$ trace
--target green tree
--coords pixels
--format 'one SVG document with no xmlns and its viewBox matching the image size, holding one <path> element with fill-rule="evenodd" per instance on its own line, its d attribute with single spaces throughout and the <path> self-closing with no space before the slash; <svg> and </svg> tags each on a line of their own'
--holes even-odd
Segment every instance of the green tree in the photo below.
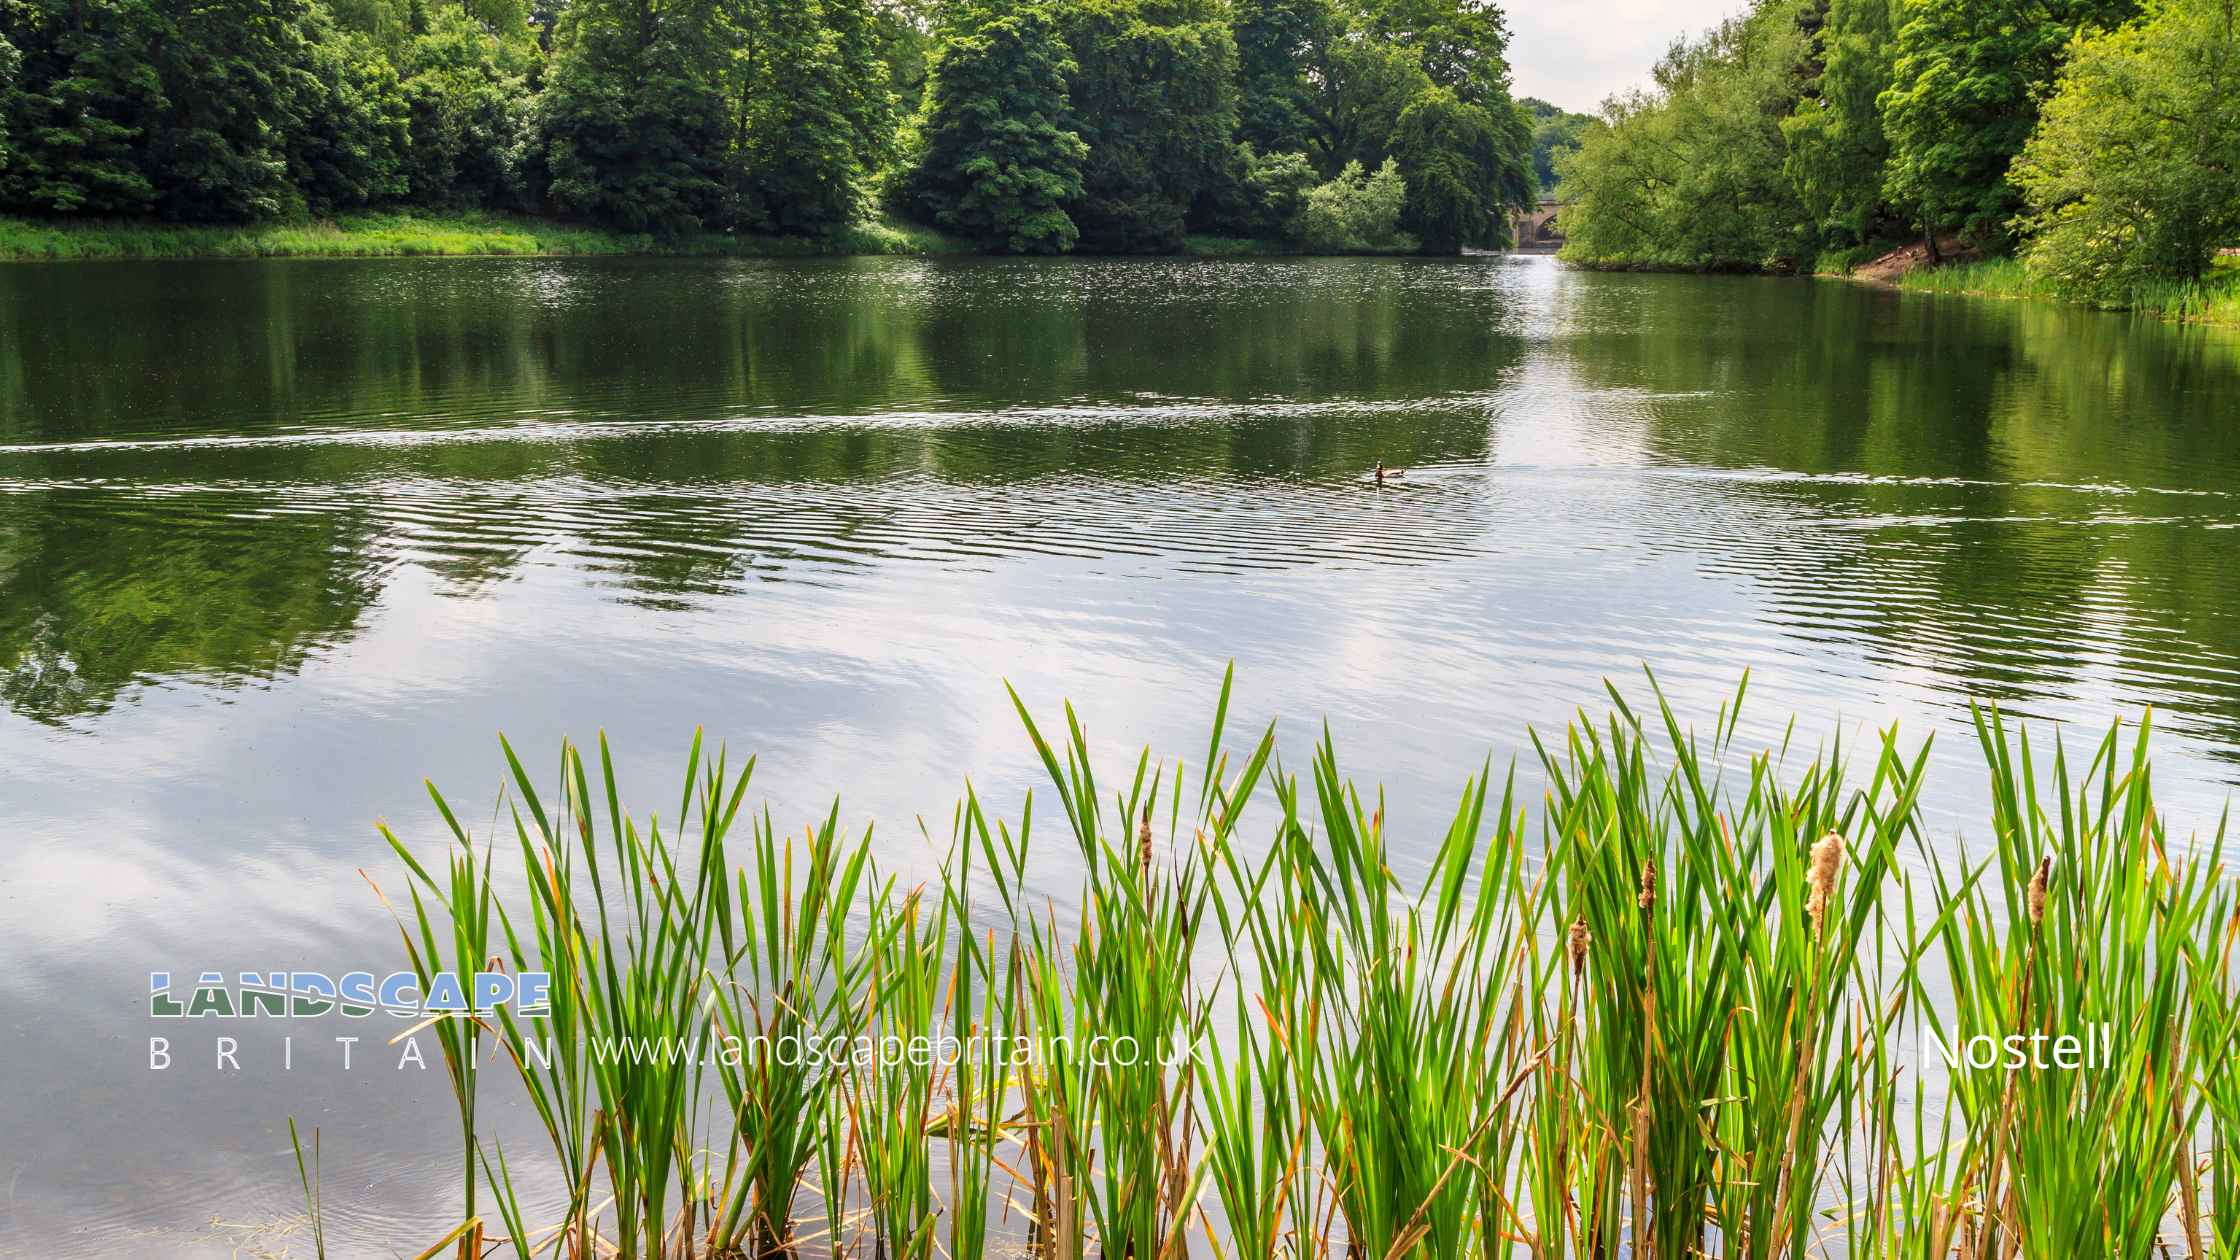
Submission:
<svg viewBox="0 0 2240 1260">
<path fill-rule="evenodd" d="M 940 0 L 880 0 L 871 10 L 877 54 L 895 103 L 897 120 L 914 118 L 922 105 L 932 54 L 937 41 Z"/>
<path fill-rule="evenodd" d="M 1884 183 L 1889 199 L 1913 217 L 1931 242 L 1940 229 L 1955 228 L 1979 243 L 2004 244 L 2008 222 L 2021 204 L 2006 172 L 2035 125 L 2037 95 L 2053 80 L 2070 39 L 2081 32 L 2120 24 L 2135 10 L 2134 0 L 1904 0 L 1903 21 L 1897 32 L 1891 87 L 1879 98 L 1891 152 Z"/>
<path fill-rule="evenodd" d="M 1085 245 L 1104 252 L 1168 252 L 1181 247 L 1187 214 L 1200 193 L 1220 180 L 1231 158 L 1236 119 L 1235 92 L 1236 47 L 1222 6 L 1214 0 L 1072 0 L 1058 14 L 1076 65 L 1067 85 L 1076 126 L 1088 149 L 1082 172 L 1082 191 L 1067 207 Z"/>
<path fill-rule="evenodd" d="M 887 20 L 873 0 L 823 0 L 824 20 L 835 41 L 845 97 L 844 112 L 854 137 L 853 149 L 857 166 L 865 176 L 874 176 L 891 166 L 898 156 L 897 132 L 902 116 L 887 57 L 889 38 Z"/>
<path fill-rule="evenodd" d="M 1527 97 L 1518 99 L 1517 104 L 1525 113 L 1532 134 L 1531 167 L 1535 190 L 1542 195 L 1552 195 L 1557 183 L 1556 159 L 1579 148 L 1579 136 L 1596 122 L 1591 115 L 1570 113 L 1538 98 Z"/>
<path fill-rule="evenodd" d="M 516 152 L 527 120 L 523 104 L 537 57 L 536 43 L 525 35 L 503 38 L 459 9 L 447 8 L 430 19 L 427 31 L 410 41 L 403 62 L 410 134 L 406 175 L 414 203 L 435 206 L 504 206 L 519 201 Z"/>
<path fill-rule="evenodd" d="M 183 222 L 237 221 L 276 216 L 297 207 L 299 199 L 290 185 L 285 143 L 287 123 L 324 103 L 313 60 L 309 5 L 300 0 L 220 0 L 206 4 L 169 0 L 159 5 L 139 47 L 160 85 L 160 105 L 141 117 L 137 145 L 155 195 L 155 210 L 164 217 Z"/>
<path fill-rule="evenodd" d="M 1524 205 L 1532 199 L 1531 130 L 1509 96 L 1505 30 L 1496 11 L 1454 0 L 1377 0 L 1343 10 L 1312 74 L 1316 134 L 1311 152 L 1325 172 L 1358 162 L 1365 170 L 1395 158 L 1411 198 L 1404 221 L 1428 251 L 1452 252 L 1465 245 L 1492 245 L 1506 240 L 1506 207 Z"/>
<path fill-rule="evenodd" d="M 2212 265 L 2217 248 L 2240 237 L 2240 9 L 2240 0 L 2153 0 L 2138 23 L 2082 39 L 2070 51 L 2066 67 L 2012 173 L 2029 207 L 2028 264 L 2067 293 L 2100 301 L 2121 302 L 2142 281 L 2199 279 Z"/>
<path fill-rule="evenodd" d="M 5 104 L 14 90 L 21 64 L 20 53 L 6 34 L 12 26 L 12 13 L 16 0 L 0 0 L 0 171 L 6 168 L 9 156 L 7 122 Z"/>
<path fill-rule="evenodd" d="M 861 0 L 745 0 L 734 8 L 734 20 L 745 37 L 733 88 L 736 157 L 730 169 L 737 199 L 734 216 L 741 224 L 767 230 L 809 234 L 829 232 L 856 218 L 869 176 L 888 159 L 893 134 L 893 101 L 881 62 L 871 12 Z"/>
<path fill-rule="evenodd" d="M 1322 172 L 1335 172 L 1351 161 L 1368 166 L 1382 162 L 1389 139 L 1410 102 L 1434 85 L 1422 67 L 1420 50 L 1377 38 L 1357 27 L 1341 32 L 1329 42 L 1314 77 L 1318 86 L 1316 116 L 1318 127 L 1309 152 Z"/>
<path fill-rule="evenodd" d="M 530 176 L 556 210 L 598 223 L 633 230 L 691 232 L 719 216 L 724 208 L 726 161 L 731 133 L 719 84 L 726 51 L 712 10 L 704 0 L 576 0 L 567 13 L 554 63 L 534 119 L 541 169 Z"/>
<path fill-rule="evenodd" d="M 1314 127 L 1314 90 L 1309 78 L 1310 68 L 1319 60 L 1336 22 L 1329 0 L 1236 0 L 1232 24 L 1237 52 L 1238 137 L 1260 154 L 1303 153 L 1309 148 Z"/>
<path fill-rule="evenodd" d="M 1350 162 L 1331 180 L 1306 193 L 1301 218 L 1301 236 L 1306 247 L 1324 253 L 1361 252 L 1409 247 L 1414 243 L 1402 235 L 1399 225 L 1407 199 L 1406 183 L 1395 162 L 1388 160 L 1371 175 L 1357 162 Z"/>
<path fill-rule="evenodd" d="M 1791 181 L 1783 174 L 1784 143 L 1781 122 L 1794 108 L 1800 72 L 1810 56 L 1808 36 L 1796 20 L 1799 0 L 1772 0 L 1692 41 L 1679 42 L 1654 69 L 1652 90 L 1615 98 L 1605 106 L 1604 126 L 1587 131 L 1577 152 L 1559 160 L 1566 258 L 1589 263 L 1713 269 L 1793 268 L 1814 256 L 1820 241 Z"/>
<path fill-rule="evenodd" d="M 334 30 L 323 12 L 313 14 L 307 72 L 283 125 L 288 177 L 307 209 L 320 213 L 404 198 L 409 190 L 406 161 L 411 139 L 407 99 L 395 67 L 368 36 Z"/>
<path fill-rule="evenodd" d="M 908 199 L 919 214 L 988 248 L 1024 253 L 1057 253 L 1071 249 L 1079 233 L 1064 207 L 1083 193 L 1081 168 L 1088 149 L 1072 126 L 1066 84 L 1076 65 L 1046 5 L 997 1 L 992 4 L 966 3 L 952 13 L 933 56 L 920 123 L 921 148 L 906 184 Z"/>
<path fill-rule="evenodd" d="M 1301 239 L 1299 218 L 1307 192 L 1317 185 L 1320 177 L 1304 153 L 1261 154 L 1241 139 L 1234 147 L 1232 159 L 1221 180 L 1203 192 L 1191 215 L 1193 225 L 1208 232 L 1297 245 Z"/>
<path fill-rule="evenodd" d="M 1523 153 L 1522 123 L 1513 110 L 1494 111 L 1462 102 L 1451 88 L 1439 86 L 1419 94 L 1400 115 L 1389 148 L 1406 183 L 1406 205 L 1400 224 L 1417 238 L 1426 253 L 1456 253 L 1465 245 L 1485 246 L 1507 242 L 1505 208 L 1529 202 L 1532 190 Z M 1507 129 L 1497 125 L 1502 118 L 1517 124 Z"/>
<path fill-rule="evenodd" d="M 1249 214 L 1244 227 L 1253 236 L 1297 242 L 1302 236 L 1300 217 L 1305 208 L 1307 195 L 1316 184 L 1314 168 L 1303 153 L 1254 154 L 1247 145 L 1240 144 L 1240 156 L 1244 169 L 1243 187 Z"/>
<path fill-rule="evenodd" d="M 1799 101 L 1793 114 L 1781 123 L 1786 146 L 1784 168 L 1809 214 L 1821 228 L 1857 243 L 1868 241 L 1881 214 L 1883 175 L 1889 152 L 1878 101 L 1891 82 L 1900 0 L 1832 0 L 1820 31 L 1821 63 L 1816 90 Z"/>
<path fill-rule="evenodd" d="M 326 0 L 325 9 L 340 30 L 361 35 L 371 40 L 401 66 L 411 39 L 423 30 L 430 17 L 419 0 Z M 457 13 L 461 11 L 447 6 L 438 12 Z"/>
<path fill-rule="evenodd" d="M 121 0 L 97 5 L 47 0 L 23 0 L 7 7 L 8 39 L 23 55 L 22 67 L 0 106 L 19 151 L 0 187 L 0 199 L 12 208 L 43 213 L 156 214 L 183 221 L 237 221 L 278 215 L 313 204 L 350 204 L 387 193 L 393 156 L 384 78 L 377 56 L 333 37 L 332 27 L 304 0 Z M 315 182 L 307 190 L 290 181 L 293 174 Z"/>
<path fill-rule="evenodd" d="M 1508 31 L 1499 6 L 1477 0 L 1356 0 L 1360 13 L 1355 25 L 1373 38 L 1417 51 L 1421 68 L 1434 84 L 1451 89 L 1459 100 L 1470 105 L 1507 107 L 1512 103 L 1509 92 L 1510 72 L 1506 57 Z"/>
<path fill-rule="evenodd" d="M 147 120 L 162 103 L 162 86 L 153 69 L 138 61 L 133 52 L 139 32 L 155 20 L 147 5 L 84 8 L 49 0 L 21 0 L 8 6 L 6 36 L 19 53 L 19 68 L 4 97 L 5 129 L 14 137 L 12 163 L 0 173 L 0 199 L 9 209 L 36 213 L 141 214 L 151 209 L 156 197 L 135 142 Z"/>
</svg>

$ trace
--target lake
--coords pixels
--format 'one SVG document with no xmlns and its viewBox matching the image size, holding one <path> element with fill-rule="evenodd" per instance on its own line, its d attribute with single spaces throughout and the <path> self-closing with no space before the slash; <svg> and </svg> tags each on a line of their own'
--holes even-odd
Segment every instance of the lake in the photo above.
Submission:
<svg viewBox="0 0 2240 1260">
<path fill-rule="evenodd" d="M 754 789 L 789 830 L 839 804 L 894 869 L 926 871 L 966 778 L 1009 815 L 1040 775 L 1003 685 L 1049 716 L 1069 697 L 1116 768 L 1143 745 L 1194 758 L 1232 659 L 1237 722 L 1275 720 L 1295 764 L 1326 717 L 1354 774 L 1385 784 L 1397 832 L 1429 836 L 1483 760 L 1531 762 L 1528 727 L 1559 728 L 1611 680 L 1638 702 L 1647 665 L 1682 712 L 1706 724 L 1749 668 L 1745 743 L 1814 745 L 1896 724 L 1908 743 L 1935 736 L 1932 815 L 1957 847 L 1981 831 L 1970 698 L 2092 738 L 2115 716 L 2155 707 L 2158 791 L 2178 833 L 2212 830 L 2240 775 L 2240 334 L 2083 311 L 1926 297 L 1818 281 L 1581 274 L 1540 256 L 1426 260 L 412 260 L 14 265 L 0 268 L 0 1177 L 0 1249 L 44 1257 L 307 1252 L 285 1120 L 321 1128 L 330 1229 L 352 1254 L 415 1254 L 456 1220 L 454 1122 L 441 1068 L 400 1072 L 370 1036 L 347 1072 L 323 1035 L 283 1059 L 275 1031 L 242 1031 L 239 1072 L 219 1072 L 199 1030 L 168 1071 L 149 1070 L 148 973 L 398 966 L 396 931 L 365 877 L 400 891 L 375 820 L 432 843 L 442 825 L 421 784 L 432 777 L 479 831 L 499 796 L 501 730 L 542 767 L 566 737 L 611 739 L 641 812 L 668 807 L 693 729 L 760 757 Z M 1077 871 L 1035 872 L 1058 895 Z"/>
</svg>

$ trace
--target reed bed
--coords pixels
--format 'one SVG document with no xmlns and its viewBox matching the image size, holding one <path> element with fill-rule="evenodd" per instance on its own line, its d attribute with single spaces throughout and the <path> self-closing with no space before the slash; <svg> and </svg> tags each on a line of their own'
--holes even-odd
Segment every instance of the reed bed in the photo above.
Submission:
<svg viewBox="0 0 2240 1260">
<path fill-rule="evenodd" d="M 2178 322 L 2240 325 L 2240 258 L 2220 257 L 2206 275 L 2192 280 L 2146 278 L 2113 297 L 2096 303 L 2070 298 L 2019 259 L 2003 258 L 1951 263 L 1907 271 L 1896 280 L 1900 289 L 1937 294 L 2063 302 L 2132 311 Z"/>
<path fill-rule="evenodd" d="M 437 793 L 450 833 L 436 862 L 390 835 L 410 888 L 393 905 L 411 965 L 549 972 L 550 1016 L 453 1019 L 438 1027 L 456 1098 L 465 1219 L 427 1255 L 782 1257 L 1323 1260 L 1658 1257 L 2225 1257 L 2240 1249 L 2240 1087 L 2226 1068 L 2240 1044 L 2233 891 L 2215 863 L 2224 832 L 2176 845 L 2152 803 L 2146 731 L 2112 730 L 2079 766 L 2057 749 L 2048 765 L 1995 710 L 1976 715 L 1992 815 L 1972 861 L 1921 822 L 1927 751 L 1885 731 L 1867 748 L 1745 749 L 1738 738 L 1741 691 L 1701 729 L 1683 723 L 1650 682 L 1646 710 L 1611 688 L 1608 708 L 1536 743 L 1536 800 L 1489 763 L 1466 781 L 1442 833 L 1395 835 L 1380 796 L 1350 781 L 1327 729 L 1300 777 L 1277 756 L 1274 727 L 1232 742 L 1225 679 L 1206 748 L 1194 765 L 1141 753 L 1120 781 L 1101 781 L 1071 707 L 1049 732 L 1018 702 L 1023 729 L 1050 782 L 1011 820 L 994 817 L 968 786 L 938 842 L 923 826 L 911 843 L 941 854 L 939 877 L 908 883 L 880 866 L 890 846 L 842 829 L 838 805 L 797 832 L 745 806 L 753 769 L 694 739 L 675 813 L 640 817 L 624 809 L 610 749 L 562 748 L 555 786 L 540 790 L 515 754 L 496 834 L 471 836 Z M 485 1074 L 515 1077 L 549 1144 L 511 1159 L 482 1135 Z M 617 1040 L 701 1048 L 683 1057 L 615 1055 Z M 2053 1037 L 2074 1033 L 2090 1062 L 2039 1061 Z M 1080 872 L 1071 897 L 1048 888 L 1053 869 Z M 853 1050 L 805 1062 L 801 1040 Z M 525 1220 L 522 1203 L 557 1201 L 553 1219 Z"/>
</svg>

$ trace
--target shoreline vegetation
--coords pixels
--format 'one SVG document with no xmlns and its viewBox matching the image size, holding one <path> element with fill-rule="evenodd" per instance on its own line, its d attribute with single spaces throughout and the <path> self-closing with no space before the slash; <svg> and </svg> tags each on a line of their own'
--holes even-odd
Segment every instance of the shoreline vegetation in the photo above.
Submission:
<svg viewBox="0 0 2240 1260">
<path fill-rule="evenodd" d="M 0 262 L 295 258 L 606 256 L 773 258 L 899 256 L 994 256 L 966 239 L 888 216 L 856 222 L 828 237 L 708 232 L 670 236 L 626 232 L 496 211 L 404 211 L 343 214 L 317 221 L 195 226 L 133 221 L 38 220 L 0 215 Z M 1279 239 L 1190 234 L 1176 257 L 1210 258 L 1354 256 L 1403 256 L 1418 252 L 1412 240 L 1390 246 L 1315 250 Z"/>
<path fill-rule="evenodd" d="M 2240 241 L 2240 28 L 2240 0 L 2059 0 L 2022 9 L 1988 0 L 1757 0 L 1697 38 L 1678 41 L 1654 69 L 1654 87 L 1614 96 L 1554 162 L 1566 261 L 1622 269 L 1862 275 L 1909 291 L 2036 299 L 2206 323 L 2240 323 L 2240 278 L 2227 251 Z"/>
<path fill-rule="evenodd" d="M 348 213 L 319 221 L 203 226 L 127 221 L 38 220 L 0 215 L 0 262 L 421 257 L 594 257 L 611 256 L 745 258 L 992 256 L 965 239 L 890 217 L 868 218 L 826 238 L 708 232 L 675 236 L 623 232 L 502 211 L 405 211 Z M 2177 322 L 2240 326 L 2240 257 L 2224 256 L 2203 280 L 2142 285 L 2129 302 L 2111 305 L 2067 297 L 2015 258 L 1953 259 L 1940 266 L 1903 266 L 1882 274 L 1865 274 L 1876 260 L 1860 260 L 1855 251 L 1825 254 L 1812 274 L 1922 293 L 2044 302 L 2141 313 Z M 1385 248 L 1314 250 L 1278 239 L 1189 234 L 1178 256 L 1211 259 L 1268 257 L 1403 256 L 1417 253 L 1412 241 Z M 1683 273 L 1765 274 L 1762 269 L 1732 266 L 1697 268 L 1634 262 L 1563 260 L 1584 270 Z"/>
<path fill-rule="evenodd" d="M 2065 292 L 2018 260 L 2010 258 L 1979 259 L 1908 269 L 1893 281 L 1901 291 L 2014 300 L 2028 300 L 2142 314 L 2176 322 L 2240 326 L 2240 258 L 2224 257 L 2200 280 L 2143 280 L 2112 300 L 2086 300 Z"/>
<path fill-rule="evenodd" d="M 1584 259 L 1558 254 L 1564 264 L 1584 270 L 1619 273 L 1763 276 L 1804 276 L 1933 295 L 2027 301 L 2117 313 L 2134 313 L 2177 323 L 2240 327 L 2240 253 L 2222 253 L 2203 276 L 2195 280 L 2143 279 L 2118 294 L 2079 295 L 2033 271 L 2023 259 L 1958 255 L 1937 264 L 1899 255 L 1920 254 L 1920 246 L 1905 246 L 1882 255 L 1870 250 L 1837 250 L 1821 255 L 1809 272 L 1729 261 L 1697 265 L 1628 259 Z"/>
<path fill-rule="evenodd" d="M 464 1190 L 465 1217 L 427 1253 L 624 1257 L 846 1255 L 896 1260 L 1179 1256 L 1200 1242 L 1249 1260 L 1486 1260 L 1491 1257 L 1869 1257 L 2226 1255 L 2240 1239 L 2240 986 L 2233 973 L 2235 892 L 2215 859 L 2225 837 L 2174 838 L 2153 806 L 2146 731 L 2115 728 L 2078 762 L 1978 710 L 1989 814 L 1965 857 L 1921 815 L 1928 752 L 1886 730 L 1864 747 L 1746 749 L 1736 734 L 1746 682 L 1705 728 L 1623 698 L 1534 744 L 1545 796 L 1489 763 L 1465 781 L 1448 822 L 1405 838 L 1387 831 L 1385 798 L 1349 780 L 1327 727 L 1303 768 L 1277 755 L 1274 724 L 1231 745 L 1225 679 L 1201 761 L 1133 757 L 1119 782 L 1100 777 L 1071 707 L 1053 737 L 1012 697 L 1047 780 L 1009 821 L 966 788 L 941 840 L 921 821 L 924 879 L 886 868 L 896 842 L 843 830 L 839 804 L 798 832 L 744 804 L 754 767 L 693 739 L 676 813 L 648 819 L 624 808 L 611 750 L 562 748 L 556 792 L 514 756 L 494 834 L 474 835 L 430 785 L 451 837 L 432 847 L 382 832 L 407 870 L 389 903 L 415 973 L 547 973 L 550 1017 L 433 1021 L 459 1109 L 449 1148 Z M 479 1104 L 489 1081 L 524 1087 L 544 1140 L 501 1151 Z M 914 1044 L 931 1036 L 963 1050 L 812 1060 L 785 1045 Z M 615 1043 L 729 1048 L 714 1054 L 598 1054 Z M 1053 887 L 1051 848 L 1081 881 Z M 1940 1046 L 1936 1090 L 1919 1085 Z"/>
<path fill-rule="evenodd" d="M 513 252 L 787 255 L 940 252 L 959 240 L 986 254 L 1460 253 L 1507 243 L 1509 213 L 1534 197 L 1535 127 L 1510 90 L 1507 30 L 1497 8 L 1468 0 L 719 0 L 672 9 L 646 0 L 490 0 L 440 7 L 409 0 L 161 0 L 89 7 L 66 0 L 0 3 L 0 214 L 10 215 L 0 254 L 58 256 Z M 183 235 L 141 234 L 116 224 L 178 224 Z M 443 222 L 460 210 L 486 213 L 468 227 Z M 532 227 L 510 215 L 597 228 Z M 36 227 L 84 222 L 82 236 Z"/>
<path fill-rule="evenodd" d="M 931 229 L 886 218 L 855 223 L 828 238 L 708 232 L 663 236 L 602 228 L 496 211 L 408 211 L 343 213 L 326 219 L 231 225 L 177 225 L 142 221 L 52 220 L 0 217 L 0 262 L 34 261 L 447 256 L 547 256 L 806 257 L 840 255 L 934 255 L 972 252 L 968 243 Z"/>
</svg>

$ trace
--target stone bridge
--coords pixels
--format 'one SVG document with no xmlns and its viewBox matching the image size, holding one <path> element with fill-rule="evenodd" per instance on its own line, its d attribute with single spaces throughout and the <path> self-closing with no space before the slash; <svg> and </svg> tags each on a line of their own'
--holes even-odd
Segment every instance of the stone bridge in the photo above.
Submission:
<svg viewBox="0 0 2240 1260">
<path fill-rule="evenodd" d="M 1531 209 L 1511 211 L 1510 222 L 1514 250 L 1522 252 L 1553 252 L 1565 242 L 1558 221 L 1558 213 L 1563 204 L 1552 198 L 1542 198 Z"/>
</svg>

